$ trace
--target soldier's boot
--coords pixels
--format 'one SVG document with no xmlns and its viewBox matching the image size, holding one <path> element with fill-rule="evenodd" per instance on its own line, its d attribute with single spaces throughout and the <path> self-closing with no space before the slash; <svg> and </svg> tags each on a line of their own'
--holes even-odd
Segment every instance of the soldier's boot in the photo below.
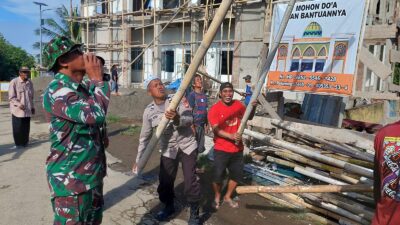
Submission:
<svg viewBox="0 0 400 225">
<path fill-rule="evenodd" d="M 200 217 L 199 213 L 200 207 L 199 203 L 191 203 L 190 206 L 190 217 L 188 223 L 188 225 L 200 225 Z"/>
<path fill-rule="evenodd" d="M 167 204 L 166 203 L 165 208 L 158 212 L 155 218 L 159 221 L 164 221 L 169 219 L 175 212 L 174 204 L 172 202 L 171 204 Z"/>
</svg>

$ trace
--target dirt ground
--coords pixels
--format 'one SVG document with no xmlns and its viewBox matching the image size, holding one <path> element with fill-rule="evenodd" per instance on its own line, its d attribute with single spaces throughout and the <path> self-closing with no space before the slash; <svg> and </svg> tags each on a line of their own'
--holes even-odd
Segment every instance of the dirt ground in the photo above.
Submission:
<svg viewBox="0 0 400 225">
<path fill-rule="evenodd" d="M 207 171 L 203 174 L 200 174 L 203 195 L 202 206 L 202 217 L 205 224 L 209 224 L 228 225 L 232 224 L 241 225 L 255 224 L 276 225 L 285 225 L 289 224 L 296 225 L 316 224 L 315 222 L 306 220 L 303 213 L 294 211 L 269 202 L 262 198 L 256 195 L 245 195 L 239 196 L 239 201 L 240 207 L 237 209 L 233 209 L 224 204 L 216 213 L 211 207 L 211 203 L 213 199 L 213 193 L 211 183 L 211 171 Z M 129 173 L 131 167 L 136 155 L 141 122 L 119 118 L 114 118 L 108 124 L 108 128 L 110 141 L 110 145 L 107 151 L 122 161 L 116 164 L 110 165 L 111 169 Z M 181 212 L 177 213 L 176 217 L 185 220 L 189 214 L 181 209 L 185 204 L 184 198 L 181 193 L 183 193 L 183 178 L 181 168 L 175 183 L 176 187 L 175 191 L 179 208 Z M 158 169 L 160 153 L 155 150 L 145 169 L 145 175 L 152 182 L 157 182 Z M 156 200 L 151 213 L 155 213 L 163 207 Z M 134 124 L 134 128 L 129 127 Z"/>
</svg>

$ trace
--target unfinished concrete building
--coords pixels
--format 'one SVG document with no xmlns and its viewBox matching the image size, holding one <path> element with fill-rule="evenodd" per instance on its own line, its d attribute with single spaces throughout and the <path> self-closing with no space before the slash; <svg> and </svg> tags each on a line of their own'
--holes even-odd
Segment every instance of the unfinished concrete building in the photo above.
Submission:
<svg viewBox="0 0 400 225">
<path fill-rule="evenodd" d="M 127 87 L 141 87 L 142 82 L 150 75 L 158 76 L 164 81 L 172 81 L 183 77 L 190 62 L 222 0 L 81 0 L 81 16 L 78 20 L 83 24 L 83 40 L 88 50 L 104 57 L 108 68 L 115 64 L 119 64 L 120 74 L 120 85 Z M 286 1 L 262 0 L 236 0 L 229 11 L 202 63 L 210 75 L 222 81 L 231 81 L 237 89 L 245 88 L 243 77 L 249 74 L 255 77 L 259 66 L 263 61 L 270 39 L 271 22 L 274 5 Z M 398 100 L 397 94 L 400 90 L 400 86 L 393 84 L 392 72 L 395 63 L 400 61 L 400 54 L 397 50 L 398 40 L 399 2 L 395 0 L 370 0 L 368 8 L 368 14 L 365 21 L 366 25 L 363 40 L 363 46 L 360 50 L 354 97 L 382 100 Z M 343 103 L 348 103 L 348 98 L 332 96 L 313 96 L 299 92 L 284 92 L 284 97 L 303 104 L 303 119 L 333 125 L 340 123 L 344 108 Z M 393 106 L 391 110 L 385 110 L 386 117 L 398 118 L 398 113 L 393 114 L 393 110 L 398 108 Z"/>
<path fill-rule="evenodd" d="M 81 0 L 81 10 L 83 30 L 83 40 L 88 49 L 104 57 L 108 65 L 119 64 L 122 74 L 121 84 L 125 86 L 138 86 L 147 76 L 152 75 L 161 77 L 163 81 L 171 81 L 183 76 L 187 68 L 185 63 L 189 63 L 202 39 L 219 5 L 222 0 L 193 0 L 189 1 L 177 0 L 113 0 L 98 1 L 94 0 Z M 241 77 L 249 74 L 254 76 L 256 72 L 258 57 L 263 44 L 269 40 L 268 29 L 264 29 L 265 19 L 269 20 L 271 5 L 261 1 L 236 1 L 229 12 L 203 62 L 209 74 L 223 81 L 230 81 L 239 86 L 245 86 Z"/>
</svg>

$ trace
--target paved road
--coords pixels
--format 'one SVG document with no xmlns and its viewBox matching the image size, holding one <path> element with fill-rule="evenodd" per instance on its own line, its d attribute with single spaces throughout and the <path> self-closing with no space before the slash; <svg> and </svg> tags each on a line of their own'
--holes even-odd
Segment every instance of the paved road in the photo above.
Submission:
<svg viewBox="0 0 400 225">
<path fill-rule="evenodd" d="M 0 225 L 31 225 L 52 224 L 52 211 L 49 198 L 50 198 L 45 176 L 45 160 L 49 150 L 48 133 L 48 125 L 34 120 L 31 123 L 30 147 L 22 149 L 14 149 L 11 126 L 11 118 L 8 107 L 4 106 L 0 106 L 0 220 Z M 156 222 L 149 212 L 158 202 L 156 192 L 156 187 L 154 182 L 149 183 L 115 171 L 108 169 L 108 175 L 105 180 L 105 209 L 103 223 L 108 225 L 119 224 L 156 224 Z M 168 223 L 161 223 L 170 225 L 188 224 L 182 220 L 178 219 L 174 219 Z M 107 158 L 109 165 L 118 161 L 108 153 Z"/>
</svg>

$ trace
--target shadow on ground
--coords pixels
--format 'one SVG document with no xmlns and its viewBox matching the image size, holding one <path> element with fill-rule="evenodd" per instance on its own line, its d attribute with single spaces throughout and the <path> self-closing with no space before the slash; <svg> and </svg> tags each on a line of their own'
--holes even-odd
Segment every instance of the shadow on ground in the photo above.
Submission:
<svg viewBox="0 0 400 225">
<path fill-rule="evenodd" d="M 0 157 L 9 154 L 13 154 L 13 156 L 9 159 L 0 161 L 1 162 L 6 162 L 18 159 L 21 155 L 22 155 L 27 151 L 31 150 L 36 147 L 48 141 L 49 140 L 34 140 L 26 147 L 24 147 L 16 148 L 14 144 L 15 143 L 9 144 L 0 145 Z"/>
</svg>

